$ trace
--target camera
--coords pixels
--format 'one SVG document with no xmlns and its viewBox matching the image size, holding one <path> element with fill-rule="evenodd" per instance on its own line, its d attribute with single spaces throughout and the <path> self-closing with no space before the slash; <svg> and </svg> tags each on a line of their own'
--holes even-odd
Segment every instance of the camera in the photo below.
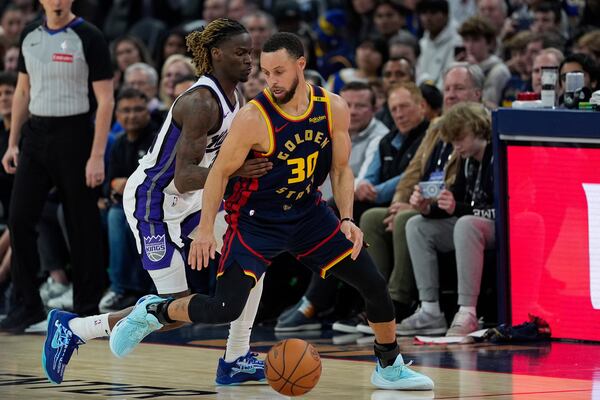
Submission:
<svg viewBox="0 0 600 400">
<path fill-rule="evenodd" d="M 445 187 L 444 181 L 425 181 L 419 183 L 420 190 L 423 197 L 427 199 L 431 199 L 439 197 L 440 193 Z"/>
</svg>

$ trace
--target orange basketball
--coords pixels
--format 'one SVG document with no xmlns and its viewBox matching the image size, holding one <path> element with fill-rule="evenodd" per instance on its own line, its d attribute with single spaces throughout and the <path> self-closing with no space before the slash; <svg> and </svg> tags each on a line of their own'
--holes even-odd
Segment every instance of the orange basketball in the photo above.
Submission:
<svg viewBox="0 0 600 400">
<path fill-rule="evenodd" d="M 304 340 L 294 338 L 282 341 L 273 346 L 268 353 L 265 362 L 265 374 L 268 382 L 275 391 L 287 396 L 297 396 L 305 394 L 315 387 L 319 380 L 322 368 L 319 354 L 313 346 Z"/>
</svg>

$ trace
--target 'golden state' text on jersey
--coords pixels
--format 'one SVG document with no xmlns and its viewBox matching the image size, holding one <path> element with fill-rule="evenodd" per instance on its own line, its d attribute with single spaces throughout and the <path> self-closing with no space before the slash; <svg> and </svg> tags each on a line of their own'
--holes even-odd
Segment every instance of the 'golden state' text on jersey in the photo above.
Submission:
<svg viewBox="0 0 600 400">
<path fill-rule="evenodd" d="M 270 92 L 266 89 L 251 101 L 259 110 L 266 123 L 270 140 L 270 147 L 267 153 L 255 153 L 255 157 L 267 157 L 273 164 L 273 168 L 265 176 L 255 179 L 240 179 L 235 185 L 232 194 L 227 201 L 225 207 L 232 219 L 229 223 L 235 223 L 239 217 L 244 218 L 249 217 L 264 221 L 292 221 L 300 217 L 319 201 L 321 196 L 318 188 L 324 181 L 331 168 L 332 156 L 332 144 L 331 140 L 332 124 L 330 100 L 326 92 L 318 86 L 308 85 L 310 95 L 309 104 L 305 113 L 299 116 L 289 115 L 278 106 Z"/>
</svg>

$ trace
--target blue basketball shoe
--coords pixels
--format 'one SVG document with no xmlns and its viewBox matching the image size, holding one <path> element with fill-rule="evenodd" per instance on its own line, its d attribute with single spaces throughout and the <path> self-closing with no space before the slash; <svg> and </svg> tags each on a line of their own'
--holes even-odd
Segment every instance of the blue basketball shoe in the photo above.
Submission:
<svg viewBox="0 0 600 400">
<path fill-rule="evenodd" d="M 139 299 L 130 314 L 116 323 L 110 335 L 109 346 L 114 355 L 120 358 L 127 356 L 147 335 L 163 327 L 163 326 L 154 315 L 148 313 L 147 306 L 166 301 L 167 299 L 154 295 L 146 295 Z"/>
<path fill-rule="evenodd" d="M 405 364 L 401 355 L 399 353 L 393 365 L 383 368 L 378 361 L 375 370 L 372 374 L 371 379 L 371 383 L 375 386 L 382 389 L 403 390 L 433 390 L 434 384 L 430 378 L 408 368 L 411 363 Z"/>
<path fill-rule="evenodd" d="M 73 332 L 69 327 L 69 321 L 78 316 L 72 313 L 54 309 L 50 311 L 47 320 L 47 332 L 42 355 L 42 366 L 45 373 L 48 378 L 52 383 L 59 384 L 63 381 L 64 372 L 74 350 L 78 349 L 78 346 L 86 343 L 76 335 Z"/>
<path fill-rule="evenodd" d="M 248 352 L 245 356 L 241 356 L 234 361 L 230 363 L 225 362 L 224 358 L 219 359 L 215 382 L 218 385 L 237 385 L 246 382 L 264 382 L 266 381 L 264 373 L 264 362 L 256 358 L 258 354 L 256 353 Z"/>
</svg>

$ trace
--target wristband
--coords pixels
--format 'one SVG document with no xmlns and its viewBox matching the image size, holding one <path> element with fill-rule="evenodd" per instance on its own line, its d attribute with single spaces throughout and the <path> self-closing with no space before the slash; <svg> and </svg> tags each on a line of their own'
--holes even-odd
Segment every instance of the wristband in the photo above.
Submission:
<svg viewBox="0 0 600 400">
<path fill-rule="evenodd" d="M 348 221 L 354 224 L 356 222 L 352 219 L 354 218 L 347 217 L 340 219 L 340 226 L 344 221 Z"/>
</svg>

